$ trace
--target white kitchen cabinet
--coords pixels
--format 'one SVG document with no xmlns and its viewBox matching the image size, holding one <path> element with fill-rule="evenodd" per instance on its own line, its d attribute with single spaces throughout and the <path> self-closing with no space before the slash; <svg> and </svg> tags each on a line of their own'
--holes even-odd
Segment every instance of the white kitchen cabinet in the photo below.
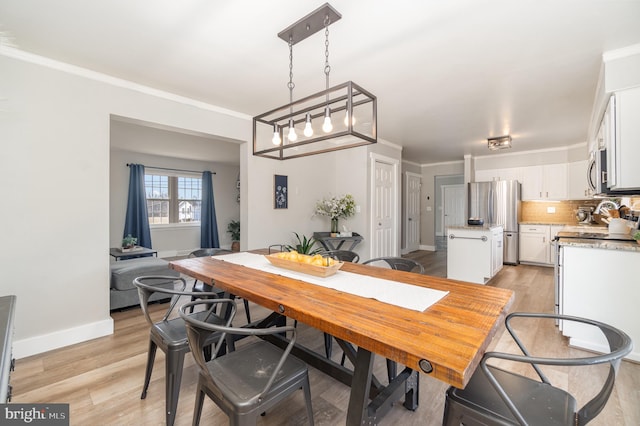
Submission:
<svg viewBox="0 0 640 426">
<path fill-rule="evenodd" d="M 567 163 L 554 164 L 539 166 L 530 166 L 521 168 L 522 200 L 543 200 L 547 199 L 554 200 L 560 200 L 567 199 Z"/>
<path fill-rule="evenodd" d="M 549 265 L 550 253 L 550 245 L 549 241 L 550 229 L 549 225 L 520 225 L 520 233 L 519 237 L 520 245 L 520 262 L 525 262 Z"/>
<path fill-rule="evenodd" d="M 568 179 L 568 189 L 567 198 L 571 200 L 578 199 L 585 199 L 590 198 L 588 188 L 587 178 L 588 160 L 584 160 L 582 161 L 568 163 L 567 169 Z"/>
<path fill-rule="evenodd" d="M 542 166 L 542 172 L 543 182 L 541 195 L 542 199 L 559 200 L 567 199 L 567 163 L 561 163 L 559 164 L 555 164 Z"/>
<path fill-rule="evenodd" d="M 555 259 L 555 254 L 554 239 L 558 232 L 562 230 L 566 225 L 520 225 L 520 262 L 533 263 L 548 266 L 553 266 Z"/>
<path fill-rule="evenodd" d="M 640 171 L 636 162 L 640 156 L 640 123 L 640 87 L 616 92 L 611 98 L 609 106 L 605 115 L 605 133 L 609 125 L 609 131 L 605 138 L 605 143 L 607 147 L 608 185 L 613 191 L 635 190 L 640 188 Z"/>
<path fill-rule="evenodd" d="M 607 323 L 626 332 L 635 343 L 634 348 L 627 358 L 636 361 L 640 361 L 640 322 L 638 318 L 638 302 L 640 298 L 640 287 L 637 283 L 637 269 L 631 266 L 640 264 L 640 251 L 609 249 L 560 245 L 562 264 L 560 269 L 562 286 L 561 309 L 562 314 L 583 317 Z M 574 323 L 565 322 L 561 325 L 563 334 L 569 337 L 571 345 L 591 350 L 606 352 L 605 341 L 601 334 Z"/>
<path fill-rule="evenodd" d="M 483 182 L 503 180 L 516 180 L 520 181 L 520 168 L 504 168 L 500 169 L 495 169 L 475 170 L 475 182 Z"/>
<path fill-rule="evenodd" d="M 495 276 L 503 267 L 504 255 L 504 249 L 503 244 L 504 234 L 502 228 L 492 228 L 491 253 L 491 258 L 492 268 L 491 277 Z"/>
<path fill-rule="evenodd" d="M 462 227 L 449 227 L 447 233 L 447 278 L 480 284 L 486 284 L 503 266 L 503 228 L 499 226 L 486 227 L 488 226 L 476 227 L 466 226 Z"/>
</svg>

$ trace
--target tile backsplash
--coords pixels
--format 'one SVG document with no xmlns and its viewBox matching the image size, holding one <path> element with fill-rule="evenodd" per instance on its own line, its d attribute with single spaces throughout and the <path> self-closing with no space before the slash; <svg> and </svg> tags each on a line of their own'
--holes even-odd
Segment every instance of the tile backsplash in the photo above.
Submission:
<svg viewBox="0 0 640 426">
<path fill-rule="evenodd" d="M 595 208 L 602 200 L 600 199 L 593 199 L 589 200 L 569 200 L 556 202 L 550 201 L 522 201 L 522 213 L 521 222 L 528 222 L 558 224 L 574 224 L 578 223 L 576 216 L 577 209 L 581 206 L 591 206 Z M 640 198 L 633 197 L 624 204 L 630 207 L 640 205 Z"/>
<path fill-rule="evenodd" d="M 576 214 L 578 207 L 583 206 L 591 206 L 596 207 L 601 200 L 569 200 L 560 202 L 532 201 L 523 201 L 521 206 L 522 210 L 522 222 L 548 223 L 557 224 L 573 224 L 577 223 Z"/>
</svg>

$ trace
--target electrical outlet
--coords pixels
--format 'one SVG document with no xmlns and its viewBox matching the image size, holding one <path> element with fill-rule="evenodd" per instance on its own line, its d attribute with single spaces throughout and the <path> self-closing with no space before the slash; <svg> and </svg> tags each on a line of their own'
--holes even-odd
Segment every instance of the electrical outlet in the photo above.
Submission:
<svg viewBox="0 0 640 426">
<path fill-rule="evenodd" d="M 548 206 L 550 207 L 547 207 L 547 212 L 548 214 L 552 214 L 556 213 L 556 208 L 552 206 Z"/>
</svg>

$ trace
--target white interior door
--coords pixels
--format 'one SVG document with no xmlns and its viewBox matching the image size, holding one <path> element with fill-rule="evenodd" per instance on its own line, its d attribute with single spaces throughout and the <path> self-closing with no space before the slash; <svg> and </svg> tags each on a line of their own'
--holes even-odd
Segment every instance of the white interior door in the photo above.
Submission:
<svg viewBox="0 0 640 426">
<path fill-rule="evenodd" d="M 406 175 L 406 207 L 406 220 L 405 227 L 406 231 L 405 240 L 405 245 L 408 252 L 414 251 L 419 249 L 420 239 L 420 205 L 421 183 L 421 179 L 420 175 L 407 172 Z"/>
<path fill-rule="evenodd" d="M 372 227 L 371 258 L 386 256 L 398 256 L 397 228 L 398 226 L 397 215 L 398 208 L 397 191 L 397 177 L 398 163 L 392 160 L 388 161 L 382 157 L 372 155 L 372 214 Z"/>
<path fill-rule="evenodd" d="M 443 218 L 442 222 L 443 226 L 443 234 L 446 235 L 447 228 L 451 226 L 461 226 L 465 224 L 464 213 L 464 184 L 459 184 L 457 185 L 443 185 L 442 189 L 443 193 Z"/>
</svg>

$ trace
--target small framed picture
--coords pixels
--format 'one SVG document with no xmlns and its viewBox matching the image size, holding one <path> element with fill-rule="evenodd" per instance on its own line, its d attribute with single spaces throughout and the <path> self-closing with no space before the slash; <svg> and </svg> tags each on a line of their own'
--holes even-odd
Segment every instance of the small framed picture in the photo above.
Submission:
<svg viewBox="0 0 640 426">
<path fill-rule="evenodd" d="M 274 175 L 274 209 L 288 209 L 288 177 L 283 175 Z"/>
</svg>

